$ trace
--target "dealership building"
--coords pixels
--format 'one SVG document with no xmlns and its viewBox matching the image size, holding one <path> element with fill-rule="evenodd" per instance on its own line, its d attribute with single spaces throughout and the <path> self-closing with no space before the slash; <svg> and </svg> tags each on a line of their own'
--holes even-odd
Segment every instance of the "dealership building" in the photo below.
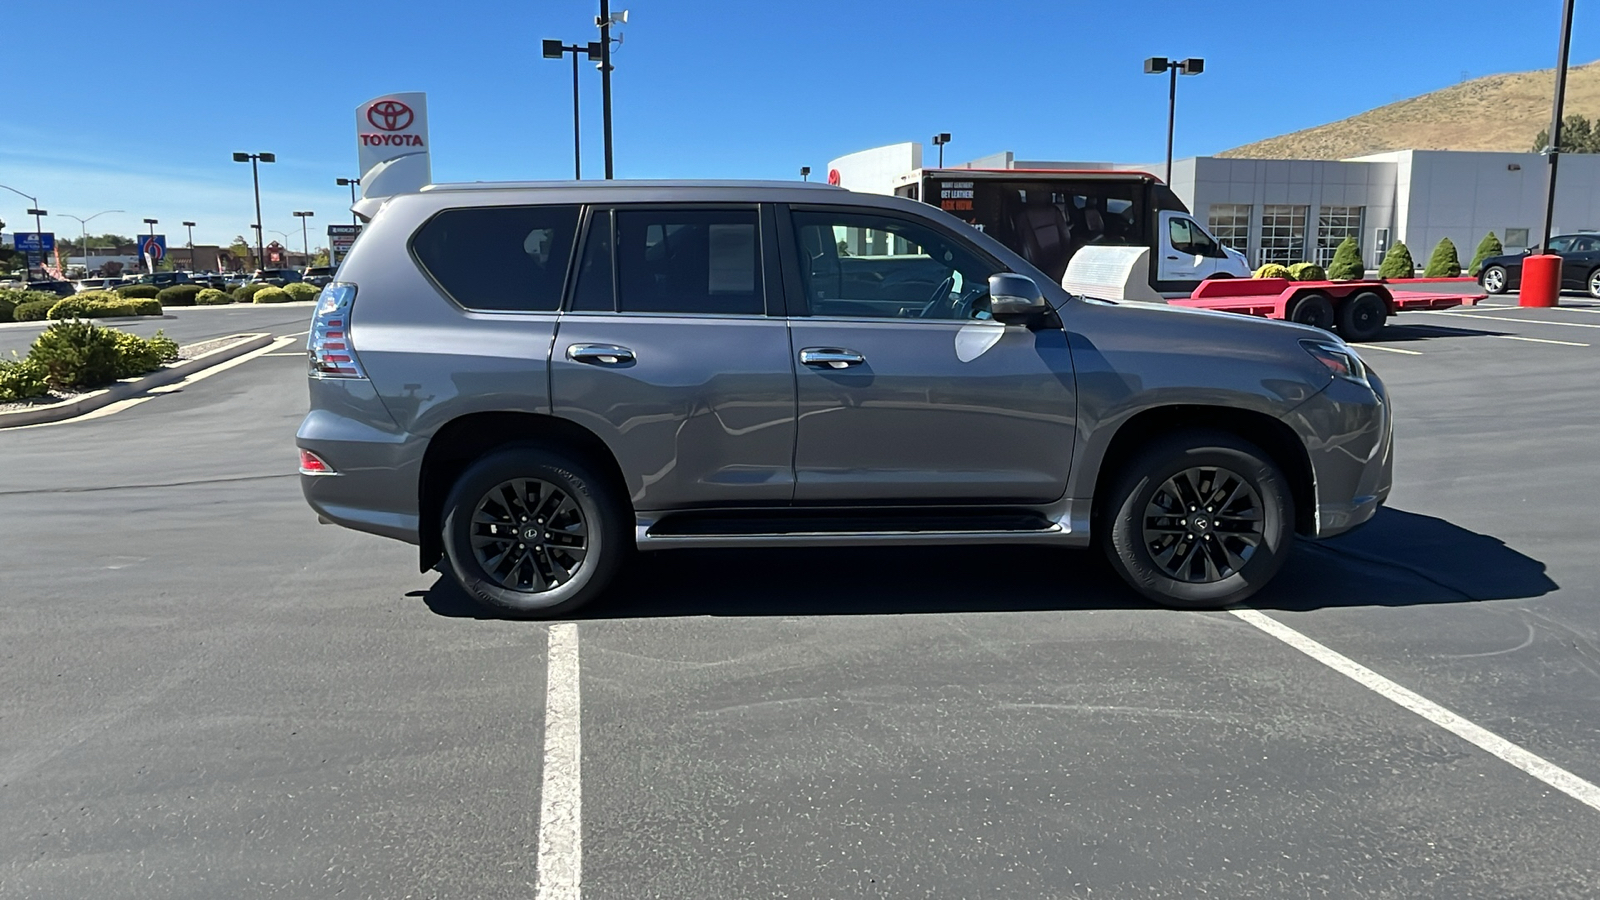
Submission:
<svg viewBox="0 0 1600 900">
<path fill-rule="evenodd" d="M 1195 157 L 1173 160 L 1171 188 L 1217 239 L 1244 254 L 1252 263 L 1314 261 L 1327 266 L 1343 238 L 1355 236 L 1369 265 L 1375 267 L 1392 241 L 1404 241 L 1420 266 L 1441 238 L 1452 239 L 1465 266 L 1482 237 L 1492 230 L 1511 253 L 1539 243 L 1545 212 L 1546 158 L 1538 153 L 1400 150 L 1340 160 L 1289 160 Z M 859 192 L 890 193 L 912 181 L 910 172 L 922 166 L 922 145 L 912 142 L 859 151 L 830 162 L 829 181 Z M 1554 233 L 1600 230 L 1600 154 L 1567 154 L 1562 156 L 1554 219 Z M 1081 170 L 1133 170 L 1161 174 L 1165 164 L 1022 160 L 1007 151 L 946 168 Z"/>
</svg>

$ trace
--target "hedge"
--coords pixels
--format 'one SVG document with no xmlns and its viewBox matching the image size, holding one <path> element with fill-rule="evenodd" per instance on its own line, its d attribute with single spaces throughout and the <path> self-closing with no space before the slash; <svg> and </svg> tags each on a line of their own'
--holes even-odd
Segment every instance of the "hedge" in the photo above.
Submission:
<svg viewBox="0 0 1600 900">
<path fill-rule="evenodd" d="M 279 303 L 288 302 L 294 299 L 293 295 L 284 289 L 273 286 L 267 286 L 263 289 L 253 293 L 252 302 L 258 304 Z"/>
<path fill-rule="evenodd" d="M 234 302 L 233 296 L 224 291 L 213 288 L 206 288 L 198 293 L 195 298 L 196 305 L 225 305 Z"/>
<path fill-rule="evenodd" d="M 111 293 L 96 291 L 90 291 L 59 300 L 48 312 L 48 318 L 54 319 L 95 318 L 122 316 L 132 316 L 136 314 L 135 307 L 136 299 L 119 297 Z M 159 301 L 157 305 L 159 315 Z"/>
<path fill-rule="evenodd" d="M 1414 259 L 1403 241 L 1396 241 L 1386 253 L 1380 265 L 1378 277 L 1386 279 L 1405 278 L 1414 278 L 1415 268 Z"/>
<path fill-rule="evenodd" d="M 43 396 L 48 392 L 49 388 L 44 367 L 29 358 L 18 360 L 0 360 L 0 402 L 12 402 Z"/>
<path fill-rule="evenodd" d="M 1291 277 L 1289 269 L 1281 264 L 1270 263 L 1262 266 L 1253 272 L 1252 277 L 1257 279 L 1274 278 L 1288 279 Z"/>
<path fill-rule="evenodd" d="M 239 302 L 252 302 L 255 293 L 273 286 L 260 282 L 252 282 L 242 285 L 233 291 L 233 298 Z"/>
<path fill-rule="evenodd" d="M 1289 277 L 1296 282 L 1308 281 L 1322 281 L 1327 280 L 1326 272 L 1321 266 L 1311 262 L 1300 262 L 1288 266 Z"/>
<path fill-rule="evenodd" d="M 161 289 L 151 284 L 131 284 L 116 287 L 115 291 L 119 296 L 138 298 L 157 298 Z"/>
<path fill-rule="evenodd" d="M 0 361 L 0 402 L 27 399 L 44 395 L 50 389 L 64 390 L 93 388 L 118 378 L 137 376 L 158 369 L 163 363 L 177 359 L 178 345 L 161 332 L 149 339 L 103 327 L 87 321 L 55 322 L 34 341 L 27 357 L 13 361 Z"/>
<path fill-rule="evenodd" d="M 301 282 L 287 284 L 284 289 L 296 301 L 306 301 L 316 299 L 321 289 L 315 286 Z"/>
<path fill-rule="evenodd" d="M 1443 237 L 1433 250 L 1424 273 L 1424 277 L 1435 278 L 1456 277 L 1461 274 L 1461 267 L 1458 254 L 1452 241 L 1447 237 Z"/>
<path fill-rule="evenodd" d="M 17 305 L 12 312 L 15 321 L 39 321 L 47 319 L 50 311 L 62 299 L 53 295 L 50 300 L 31 301 Z"/>
<path fill-rule="evenodd" d="M 202 289 L 201 285 L 193 284 L 178 284 L 160 290 L 157 296 L 162 305 L 170 307 L 191 306 L 196 305 L 196 298 Z"/>
<path fill-rule="evenodd" d="M 1477 246 L 1467 273 L 1475 277 L 1480 274 L 1484 259 L 1502 254 L 1504 249 L 1500 241 L 1494 232 L 1490 230 Z"/>
<path fill-rule="evenodd" d="M 144 316 L 159 316 L 163 314 L 163 301 L 153 298 L 132 298 L 128 301 L 132 304 L 134 314 Z"/>
<path fill-rule="evenodd" d="M 1337 246 L 1332 262 L 1326 271 L 1330 280 L 1359 280 L 1365 276 L 1365 269 L 1361 259 L 1359 246 L 1354 238 L 1347 237 Z"/>
<path fill-rule="evenodd" d="M 49 292 L 20 290 L 16 289 L 2 289 L 0 293 L 0 322 L 9 322 L 14 320 L 14 311 L 17 306 L 27 303 L 48 303 L 52 305 L 60 300 L 59 296 Z"/>
</svg>

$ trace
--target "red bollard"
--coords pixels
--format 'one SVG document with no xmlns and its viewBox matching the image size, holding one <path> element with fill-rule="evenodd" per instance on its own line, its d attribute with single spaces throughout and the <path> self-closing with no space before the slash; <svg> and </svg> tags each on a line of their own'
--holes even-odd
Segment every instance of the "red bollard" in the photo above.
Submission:
<svg viewBox="0 0 1600 900">
<path fill-rule="evenodd" d="M 1519 305 L 1525 307 L 1554 307 L 1558 305 L 1561 282 L 1562 257 L 1551 253 L 1525 256 L 1523 260 Z"/>
</svg>

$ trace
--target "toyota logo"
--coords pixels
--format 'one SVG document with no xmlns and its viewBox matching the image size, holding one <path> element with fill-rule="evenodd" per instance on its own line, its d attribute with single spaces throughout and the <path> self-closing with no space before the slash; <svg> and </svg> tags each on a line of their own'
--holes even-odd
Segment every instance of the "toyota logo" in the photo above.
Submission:
<svg viewBox="0 0 1600 900">
<path fill-rule="evenodd" d="M 367 113 L 367 120 L 377 129 L 393 132 L 406 129 L 413 123 L 414 114 L 409 106 L 397 100 L 390 99 L 376 102 L 371 105 Z"/>
</svg>

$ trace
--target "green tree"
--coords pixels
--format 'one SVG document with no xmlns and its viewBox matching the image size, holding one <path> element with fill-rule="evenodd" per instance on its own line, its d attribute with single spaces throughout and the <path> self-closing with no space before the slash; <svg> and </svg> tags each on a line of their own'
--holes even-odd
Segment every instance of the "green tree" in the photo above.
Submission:
<svg viewBox="0 0 1600 900">
<path fill-rule="evenodd" d="M 1560 153 L 1600 153 L 1600 129 L 1583 115 L 1573 114 L 1565 117 L 1562 121 L 1562 129 Z M 1545 152 L 1549 141 L 1549 129 L 1541 129 L 1536 136 L 1532 152 Z"/>
<path fill-rule="evenodd" d="M 1361 259 L 1360 249 L 1354 238 L 1348 236 L 1337 246 L 1332 262 L 1326 270 L 1329 280 L 1358 280 L 1364 277 L 1365 269 Z"/>
<path fill-rule="evenodd" d="M 1480 273 L 1483 262 L 1486 258 L 1503 253 L 1503 246 L 1494 232 L 1490 230 L 1477 246 L 1467 273 L 1475 277 Z"/>
<path fill-rule="evenodd" d="M 1403 241 L 1397 241 L 1389 248 L 1380 265 L 1378 276 L 1385 279 L 1404 278 L 1414 277 L 1415 267 L 1414 259 Z"/>
<path fill-rule="evenodd" d="M 314 267 L 327 266 L 330 264 L 329 259 L 329 251 L 325 248 L 319 248 L 313 253 L 308 265 Z"/>
<path fill-rule="evenodd" d="M 1443 237 L 1434 249 L 1423 275 L 1430 278 L 1455 277 L 1461 275 L 1461 267 L 1456 247 L 1448 237 Z"/>
</svg>

